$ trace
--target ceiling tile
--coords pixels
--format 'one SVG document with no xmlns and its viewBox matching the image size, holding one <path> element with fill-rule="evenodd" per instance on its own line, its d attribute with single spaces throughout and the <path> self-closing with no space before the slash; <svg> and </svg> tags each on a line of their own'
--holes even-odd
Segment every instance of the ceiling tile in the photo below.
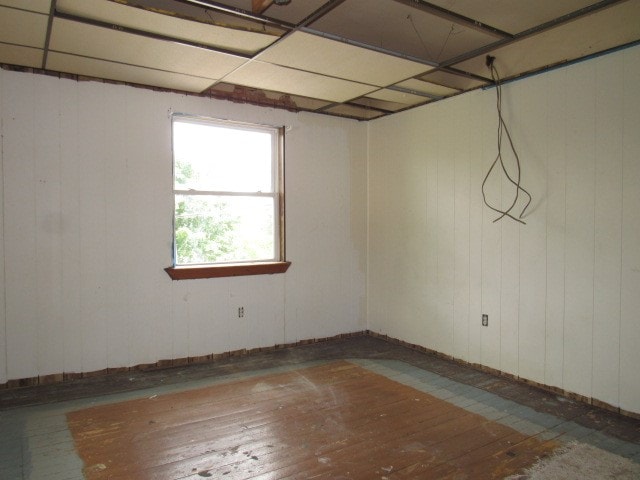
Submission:
<svg viewBox="0 0 640 480">
<path fill-rule="evenodd" d="M 459 90 L 467 90 L 479 87 L 488 84 L 490 81 L 482 81 L 477 79 L 440 70 L 436 70 L 427 74 L 419 78 L 427 81 Z"/>
<path fill-rule="evenodd" d="M 276 40 L 279 36 L 198 22 L 188 20 L 177 17 L 131 7 L 105 0 L 84 0 L 80 2 L 73 0 L 58 0 L 57 9 L 61 12 L 85 18 L 118 25 L 147 32 L 171 37 L 196 43 L 247 54 L 253 54 L 266 47 Z"/>
<path fill-rule="evenodd" d="M 406 108 L 406 104 L 392 102 L 371 98 L 366 97 L 362 97 L 349 102 L 388 112 L 394 112 Z"/>
<path fill-rule="evenodd" d="M 426 60 L 436 62 L 441 62 L 465 52 L 494 42 L 497 37 L 429 14 L 419 9 L 390 0 L 347 0 L 324 17 L 311 25 L 314 29 Z"/>
<path fill-rule="evenodd" d="M 234 83 L 247 86 L 326 100 L 336 102 L 343 102 L 367 94 L 377 88 L 372 86 L 293 69 L 258 61 L 250 61 L 223 79 L 226 83 Z"/>
<path fill-rule="evenodd" d="M 296 32 L 270 47 L 257 57 L 261 61 L 326 75 L 379 86 L 386 86 L 428 71 L 432 69 L 432 67 L 393 56 L 382 54 L 363 48 L 301 32 Z"/>
<path fill-rule="evenodd" d="M 479 21 L 485 24 L 513 34 L 519 33 L 523 31 L 586 7 L 596 2 L 592 0 L 546 0 L 524 1 L 502 0 L 483 1 L 473 0 L 429 0 L 434 4 L 459 14 Z"/>
<path fill-rule="evenodd" d="M 396 84 L 397 88 L 398 87 L 439 97 L 441 97 L 454 94 L 459 92 L 459 90 L 417 79 L 412 79 Z"/>
<path fill-rule="evenodd" d="M 39 13 L 49 14 L 51 6 L 51 0 L 0 0 L 0 5 L 5 6 L 12 7 Z"/>
<path fill-rule="evenodd" d="M 34 48 L 0 43 L 0 63 L 10 64 L 36 68 L 41 68 L 43 59 L 43 50 Z"/>
<path fill-rule="evenodd" d="M 53 24 L 50 45 L 51 50 L 121 63 L 186 74 L 214 79 L 218 79 L 232 71 L 247 60 L 240 57 L 177 43 L 153 39 L 137 35 L 63 19 L 55 18 Z"/>
<path fill-rule="evenodd" d="M 128 65 L 66 54 L 50 52 L 47 59 L 47 68 L 50 70 L 70 73 L 131 83 L 141 84 L 192 92 L 201 92 L 211 85 L 211 80 L 204 78 Z"/>
<path fill-rule="evenodd" d="M 430 98 L 420 96 L 388 89 L 382 89 L 366 95 L 366 97 L 373 98 L 390 102 L 400 103 L 406 106 L 414 105 L 427 102 L 431 100 Z"/>
<path fill-rule="evenodd" d="M 382 116 L 384 112 L 368 108 L 342 104 L 323 110 L 326 112 L 355 118 L 363 120 L 368 120 Z"/>
<path fill-rule="evenodd" d="M 513 78 L 640 41 L 640 0 L 540 0 L 535 2 L 503 0 L 295 0 L 283 6 L 270 5 L 261 20 L 249 14 L 253 0 L 55 0 L 56 11 L 51 28 L 47 68 L 92 77 L 203 93 L 208 96 L 293 110 L 307 110 L 367 120 L 489 84 L 490 73 L 485 65 L 486 51 L 497 58 L 496 65 L 502 78 Z M 41 68 L 52 0 L 0 0 L 0 62 Z M 562 18 L 572 13 L 571 21 L 546 30 L 545 23 Z M 311 17 L 318 19 L 288 33 L 287 26 Z M 499 30 L 513 33 L 530 32 L 511 43 Z"/>
<path fill-rule="evenodd" d="M 29 12 L 17 9 L 5 7 L 0 7 L 0 42 L 2 42 L 33 47 L 44 48 L 48 22 L 48 16 L 38 13 Z"/>
<path fill-rule="evenodd" d="M 490 52 L 491 55 L 496 57 L 496 68 L 503 79 L 568 61 L 634 41 L 640 39 L 640 0 L 631 0 L 586 16 Z M 485 61 L 485 54 L 452 66 L 458 69 L 484 76 L 489 74 Z"/>
</svg>

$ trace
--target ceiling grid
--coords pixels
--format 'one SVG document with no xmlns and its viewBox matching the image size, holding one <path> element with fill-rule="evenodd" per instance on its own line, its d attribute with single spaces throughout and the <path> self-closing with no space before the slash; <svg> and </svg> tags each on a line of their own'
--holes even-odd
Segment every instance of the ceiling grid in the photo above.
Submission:
<svg viewBox="0 0 640 480">
<path fill-rule="evenodd" d="M 0 0 L 0 63 L 189 92 L 297 111 L 308 111 L 363 120 L 377 118 L 489 85 L 492 81 L 485 61 L 487 54 L 496 57 L 495 65 L 504 81 L 640 42 L 640 0 L 541 0 L 534 2 L 519 0 L 294 0 L 283 2 L 259 0 Z"/>
</svg>

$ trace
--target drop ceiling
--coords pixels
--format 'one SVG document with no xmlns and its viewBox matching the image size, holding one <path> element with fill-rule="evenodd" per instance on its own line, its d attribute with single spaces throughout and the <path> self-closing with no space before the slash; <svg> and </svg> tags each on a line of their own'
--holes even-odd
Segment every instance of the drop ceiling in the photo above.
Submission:
<svg viewBox="0 0 640 480">
<path fill-rule="evenodd" d="M 491 76 L 486 64 L 487 55 L 495 57 L 495 66 L 504 81 L 640 42 L 640 0 L 330 0 L 23 0 L 0 0 L 0 62 L 9 68 L 22 67 L 196 93 L 207 96 L 297 111 L 309 111 L 364 120 L 373 119 L 492 84 Z"/>
</svg>

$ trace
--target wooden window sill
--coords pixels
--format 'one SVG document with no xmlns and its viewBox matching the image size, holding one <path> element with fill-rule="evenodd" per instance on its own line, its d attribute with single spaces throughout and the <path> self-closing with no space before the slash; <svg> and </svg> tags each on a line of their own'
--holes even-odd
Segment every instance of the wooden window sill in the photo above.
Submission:
<svg viewBox="0 0 640 480">
<path fill-rule="evenodd" d="M 164 268 L 168 275 L 174 280 L 199 279 L 253 275 L 276 274 L 286 272 L 292 262 L 265 262 L 217 265 L 176 266 Z"/>
</svg>

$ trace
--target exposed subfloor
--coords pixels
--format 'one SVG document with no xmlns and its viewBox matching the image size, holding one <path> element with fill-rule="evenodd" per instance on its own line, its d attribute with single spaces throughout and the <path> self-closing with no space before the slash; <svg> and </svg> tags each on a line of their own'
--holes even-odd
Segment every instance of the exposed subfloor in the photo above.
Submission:
<svg viewBox="0 0 640 480">
<path fill-rule="evenodd" d="M 562 444 L 578 440 L 640 463 L 640 421 L 626 417 L 543 391 L 503 377 L 499 377 L 430 355 L 367 336 L 361 336 L 283 349 L 241 357 L 231 357 L 211 363 L 141 372 L 134 371 L 106 376 L 75 380 L 67 383 L 0 391 L 0 479 L 45 479 L 58 480 L 82 479 L 90 475 L 83 464 L 67 420 L 67 413 L 92 407 L 166 395 L 288 372 L 338 361 L 345 361 L 497 423 L 510 428 L 532 440 Z M 467 451 L 430 472 L 447 472 L 451 465 L 462 464 L 463 456 L 473 456 L 473 451 Z M 402 470 L 385 472 L 388 478 L 427 478 L 424 472 L 408 475 L 412 471 L 405 469 L 403 477 Z M 238 464 L 233 478 L 251 478 L 256 476 Z M 499 451 L 505 462 L 513 463 L 514 449 L 506 447 Z M 307 478 L 301 470 L 294 478 Z M 276 471 L 270 478 L 281 478 Z M 130 478 L 146 478 L 138 475 Z"/>
</svg>

